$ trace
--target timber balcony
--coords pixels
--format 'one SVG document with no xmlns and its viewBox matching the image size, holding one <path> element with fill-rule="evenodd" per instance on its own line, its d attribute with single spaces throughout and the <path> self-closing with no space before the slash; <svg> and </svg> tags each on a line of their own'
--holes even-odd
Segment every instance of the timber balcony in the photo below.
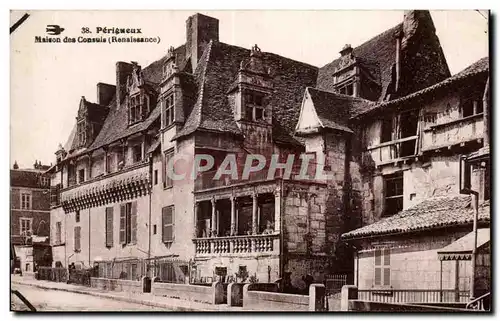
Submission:
<svg viewBox="0 0 500 321">
<path fill-rule="evenodd" d="M 428 128 L 424 129 L 422 139 L 422 151 L 427 151 L 450 147 L 454 145 L 462 145 L 468 142 L 482 140 L 484 133 L 484 124 L 483 113 L 474 115 L 451 121 L 446 123 L 434 125 Z"/>
<path fill-rule="evenodd" d="M 121 171 L 95 177 L 78 185 L 71 186 L 61 190 L 61 204 L 65 212 L 70 212 L 87 208 L 101 206 L 115 202 L 123 201 L 146 195 L 150 192 L 150 185 L 149 164 L 146 160 L 125 168 Z"/>
<path fill-rule="evenodd" d="M 379 166 L 405 160 L 406 159 L 417 155 L 418 150 L 417 149 L 418 135 L 407 137 L 396 140 L 386 142 L 373 146 L 367 148 L 366 155 L 372 159 L 376 166 Z"/>
<path fill-rule="evenodd" d="M 279 254 L 279 233 L 272 233 L 274 234 L 260 235 L 236 236 L 194 239 L 196 256 L 212 256 L 225 255 L 229 256 L 233 255 L 250 254 L 252 253 L 257 254 Z"/>
</svg>

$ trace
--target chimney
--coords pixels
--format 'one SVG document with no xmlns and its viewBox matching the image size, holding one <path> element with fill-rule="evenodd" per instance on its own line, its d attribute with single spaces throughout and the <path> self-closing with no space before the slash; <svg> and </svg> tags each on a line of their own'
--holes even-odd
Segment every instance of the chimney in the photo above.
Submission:
<svg viewBox="0 0 500 321">
<path fill-rule="evenodd" d="M 97 103 L 100 105 L 107 106 L 111 101 L 113 97 L 116 93 L 116 86 L 108 84 L 102 83 L 98 83 L 97 86 Z"/>
<path fill-rule="evenodd" d="M 129 63 L 123 62 L 116 62 L 116 97 L 117 109 L 120 108 L 121 104 L 123 101 L 125 96 L 127 85 L 127 80 L 128 76 L 132 73 L 133 69 L 133 65 Z"/>
<path fill-rule="evenodd" d="M 194 73 L 199 60 L 205 49 L 207 44 L 212 40 L 217 41 L 219 40 L 219 20 L 208 16 L 197 13 L 196 15 L 190 16 L 186 22 L 186 55 L 191 57 L 192 72 Z"/>
</svg>

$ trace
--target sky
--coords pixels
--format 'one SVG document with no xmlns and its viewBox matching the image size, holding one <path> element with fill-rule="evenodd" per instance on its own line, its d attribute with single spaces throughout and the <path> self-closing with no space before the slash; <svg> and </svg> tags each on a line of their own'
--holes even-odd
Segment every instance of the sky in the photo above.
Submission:
<svg viewBox="0 0 500 321">
<path fill-rule="evenodd" d="M 30 11 L 30 16 L 10 37 L 10 139 L 11 143 L 10 164 L 17 162 L 22 169 L 32 167 L 36 159 L 47 165 L 55 162 L 55 152 L 59 143 L 65 144 L 74 124 L 81 96 L 85 96 L 88 101 L 96 102 L 96 83 L 101 82 L 115 84 L 115 62 L 120 61 L 137 61 L 143 68 L 165 55 L 170 46 L 179 46 L 185 42 L 185 21 L 194 11 L 125 11 Z M 265 52 L 270 52 L 320 67 L 339 57 L 339 52 L 346 43 L 355 47 L 401 22 L 403 18 L 403 11 L 282 11 L 197 11 L 219 19 L 219 41 L 247 48 L 256 44 Z M 470 10 L 452 11 L 430 11 L 452 75 L 456 73 L 488 54 L 487 13 Z M 81 36 L 82 28 L 88 27 L 92 32 L 98 27 L 142 28 L 143 36 L 161 38 L 160 44 L 90 44 L 68 43 L 34 44 L 34 36 L 45 36 L 46 25 L 58 25 L 66 29 L 62 34 L 71 37 Z M 14 24 L 25 12 L 11 11 L 10 24 Z"/>
</svg>

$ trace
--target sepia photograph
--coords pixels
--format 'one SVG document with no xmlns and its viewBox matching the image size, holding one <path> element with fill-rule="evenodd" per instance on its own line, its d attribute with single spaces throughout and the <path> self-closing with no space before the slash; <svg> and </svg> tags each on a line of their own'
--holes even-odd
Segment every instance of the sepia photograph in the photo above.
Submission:
<svg viewBox="0 0 500 321">
<path fill-rule="evenodd" d="M 492 313 L 491 168 L 490 10 L 122 10 L 10 10 L 10 238 L 10 312 L 295 312 L 322 313 L 431 312 Z"/>
</svg>

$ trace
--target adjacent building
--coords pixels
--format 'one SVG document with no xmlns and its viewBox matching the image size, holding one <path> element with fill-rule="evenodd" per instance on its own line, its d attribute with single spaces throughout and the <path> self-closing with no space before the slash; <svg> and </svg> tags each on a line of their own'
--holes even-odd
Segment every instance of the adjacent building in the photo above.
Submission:
<svg viewBox="0 0 500 321">
<path fill-rule="evenodd" d="M 136 63 L 116 62 L 116 84 L 97 84 L 97 101 L 93 103 L 82 97 L 73 131 L 66 144 L 56 151 L 56 163 L 49 171 L 52 178 L 51 231 L 54 259 L 66 267 L 71 262 L 86 268 L 98 263 L 100 277 L 136 279 L 147 274 L 169 282 L 209 282 L 218 277 L 236 279 L 250 276 L 261 282 L 273 282 L 291 273 L 294 286 L 301 286 L 301 278 L 309 273 L 320 282 L 327 274 L 352 272 L 355 249 L 340 235 L 394 214 L 421 200 L 451 191 L 446 182 L 455 178 L 444 176 L 444 183 L 431 189 L 431 173 L 443 171 L 442 175 L 458 176 L 453 167 L 447 172 L 433 166 L 452 167 L 436 149 L 449 153 L 461 149 L 474 150 L 483 146 L 482 136 L 455 142 L 450 149 L 441 134 L 450 136 L 449 126 L 482 135 L 478 105 L 471 100 L 472 114 L 462 113 L 461 119 L 445 126 L 462 102 L 460 92 L 446 98 L 447 84 L 466 77 L 451 76 L 428 11 L 408 11 L 401 23 L 354 49 L 348 44 L 340 50 L 340 57 L 321 68 L 263 51 L 256 45 L 249 50 L 219 41 L 219 20 L 196 13 L 186 21 L 186 43 L 169 49 L 165 56 L 144 68 Z M 447 116 L 441 116 L 442 103 L 424 105 L 419 99 L 443 92 L 443 102 L 450 102 Z M 212 169 L 193 173 L 192 168 L 199 155 L 210 155 L 214 162 Z M 263 155 L 266 164 L 257 171 L 244 173 L 245 162 L 254 165 L 253 155 Z M 273 163 L 285 164 L 291 157 L 295 160 L 292 170 L 269 171 Z M 228 165 L 228 160 L 237 167 L 237 174 L 217 175 L 217 169 Z M 474 92 L 485 85 L 471 73 L 475 86 L 465 86 Z M 209 167 L 205 160 L 198 165 Z"/>
<path fill-rule="evenodd" d="M 50 256 L 44 254 L 50 254 L 50 249 L 45 246 L 49 244 L 50 228 L 50 176 L 43 173 L 51 166 L 42 165 L 39 161 L 35 161 L 34 168 L 20 169 L 16 162 L 10 172 L 10 195 L 11 217 L 10 238 L 20 265 L 21 271 L 33 272 L 34 263 L 51 266 Z M 39 258 L 34 259 L 34 247 L 41 248 L 42 253 Z"/>
</svg>

